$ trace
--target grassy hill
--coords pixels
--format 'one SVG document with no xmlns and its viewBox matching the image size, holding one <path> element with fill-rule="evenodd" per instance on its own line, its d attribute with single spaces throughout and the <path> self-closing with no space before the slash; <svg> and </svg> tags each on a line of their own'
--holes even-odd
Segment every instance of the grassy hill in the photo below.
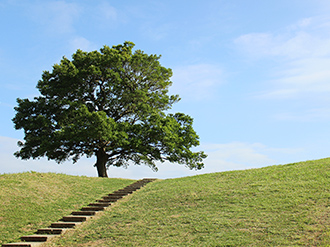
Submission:
<svg viewBox="0 0 330 247">
<path fill-rule="evenodd" d="M 330 246 L 330 191 L 330 159 L 324 159 L 293 164 L 241 171 L 223 172 L 176 179 L 161 180 L 148 184 L 145 188 L 122 200 L 105 212 L 103 216 L 88 222 L 80 228 L 66 234 L 55 242 L 46 246 Z"/>
<path fill-rule="evenodd" d="M 74 210 L 86 205 L 105 195 L 128 185 L 134 182 L 133 180 L 123 179 L 108 179 L 84 177 L 72 176 L 62 174 L 46 173 L 27 172 L 16 174 L 6 174 L 0 175 L 0 243 L 17 242 L 21 236 L 31 234 L 39 228 L 47 227 L 52 223 L 69 214 Z"/>
<path fill-rule="evenodd" d="M 292 164 L 240 171 L 223 172 L 176 179 L 160 180 L 149 184 L 141 190 L 120 200 L 101 215 L 96 216 L 94 220 L 88 221 L 73 231 L 68 232 L 45 246 L 330 246 L 330 240 L 330 159 L 325 159 Z M 75 200 L 90 194 L 85 192 L 85 187 L 98 182 L 104 187 L 114 190 L 133 182 L 129 180 L 119 180 L 77 177 L 49 174 L 28 173 L 22 174 L 0 176 L 1 191 L 6 188 L 12 192 L 5 195 L 1 192 L 1 202 L 6 210 L 1 213 L 1 221 L 0 235 L 3 235 L 4 219 L 8 222 L 7 217 L 11 213 L 12 221 L 16 220 L 16 212 L 24 208 L 36 207 L 32 201 L 36 200 L 40 203 L 45 200 L 47 194 L 54 194 L 57 190 L 71 198 L 72 191 L 62 191 L 46 184 L 39 189 L 33 200 L 29 198 L 35 193 L 36 187 L 41 180 L 48 181 L 57 176 L 62 176 L 72 182 L 71 186 L 66 187 L 70 190 L 74 187 L 80 188 L 74 192 L 79 194 Z M 40 209 L 34 209 L 35 213 L 34 218 L 43 217 L 42 224 L 51 216 L 53 221 L 66 214 L 61 207 L 72 208 L 72 203 L 58 202 L 58 195 L 48 199 L 48 208 L 57 205 L 53 211 L 58 213 L 56 217 L 49 213 L 39 213 Z M 14 192 L 26 201 L 11 210 L 10 207 L 18 200 L 2 202 Z M 44 177 L 21 193 L 24 186 L 17 186 L 35 177 Z M 25 220 L 18 228 L 21 236 L 25 230 L 30 230 L 33 219 Z M 3 181 L 7 181 L 8 186 L 2 187 Z M 86 203 L 90 202 L 95 199 L 89 198 Z M 20 220 L 24 218 L 20 212 Z M 39 226 L 41 222 L 32 224 Z M 7 176 L 13 176 L 10 180 Z"/>
</svg>

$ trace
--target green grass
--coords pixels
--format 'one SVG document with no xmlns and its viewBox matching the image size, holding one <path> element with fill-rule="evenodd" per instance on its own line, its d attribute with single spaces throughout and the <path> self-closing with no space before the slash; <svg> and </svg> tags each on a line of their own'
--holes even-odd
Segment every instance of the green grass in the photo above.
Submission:
<svg viewBox="0 0 330 247">
<path fill-rule="evenodd" d="M 73 231 L 66 233 L 46 246 L 264 246 L 330 246 L 330 221 L 329 217 L 330 195 L 330 159 L 324 159 L 293 164 L 241 171 L 223 172 L 190 177 L 155 181 L 133 194 L 119 201 L 101 216 L 87 222 Z"/>
<path fill-rule="evenodd" d="M 33 234 L 38 228 L 48 227 L 50 223 L 55 222 L 64 216 L 69 214 L 73 211 L 94 201 L 109 193 L 124 187 L 134 182 L 134 181 L 126 179 L 111 179 L 71 176 L 62 174 L 29 172 L 16 174 L 6 174 L 0 175 L 0 244 L 18 241 L 20 236 Z"/>
</svg>

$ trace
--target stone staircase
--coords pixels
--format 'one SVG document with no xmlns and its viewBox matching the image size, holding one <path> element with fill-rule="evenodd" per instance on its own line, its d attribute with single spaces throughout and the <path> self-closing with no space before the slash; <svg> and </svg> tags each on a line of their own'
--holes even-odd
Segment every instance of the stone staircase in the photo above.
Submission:
<svg viewBox="0 0 330 247">
<path fill-rule="evenodd" d="M 80 211 L 76 211 L 72 212 L 70 216 L 65 216 L 57 222 L 52 223 L 49 228 L 44 228 L 38 229 L 34 235 L 22 236 L 21 241 L 23 242 L 2 244 L 2 247 L 23 247 L 21 246 L 29 247 L 33 247 L 38 246 L 44 243 L 50 239 L 63 233 L 68 230 L 73 228 L 91 218 L 99 212 L 104 210 L 108 207 L 113 203 L 127 195 L 130 194 L 139 189 L 148 183 L 153 181 L 157 179 L 142 179 L 122 189 L 120 189 L 106 196 L 102 197 L 102 199 L 81 208 Z"/>
</svg>

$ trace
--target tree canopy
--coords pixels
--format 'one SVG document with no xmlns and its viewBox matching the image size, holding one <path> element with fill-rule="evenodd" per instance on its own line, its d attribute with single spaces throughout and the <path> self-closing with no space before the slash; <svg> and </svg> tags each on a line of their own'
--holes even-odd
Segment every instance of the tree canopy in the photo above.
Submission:
<svg viewBox="0 0 330 247">
<path fill-rule="evenodd" d="M 65 57 L 49 71 L 44 71 L 41 79 L 36 85 L 41 95 L 32 100 L 26 99 L 17 99 L 16 115 L 13 119 L 16 129 L 23 129 L 25 134 L 24 142 L 19 141 L 20 150 L 15 153 L 16 157 L 24 159 L 46 157 L 59 163 L 71 159 L 76 163 L 83 154 L 89 157 L 96 155 L 96 165 L 99 177 L 107 177 L 107 168 L 111 166 L 126 167 L 130 164 L 140 165 L 145 164 L 157 171 L 156 161 L 162 162 L 167 161 L 185 165 L 191 169 L 200 169 L 204 166 L 202 162 L 206 155 L 202 152 L 192 152 L 191 148 L 199 145 L 199 138 L 192 126 L 193 120 L 190 116 L 180 113 L 171 114 L 166 112 L 180 99 L 178 95 L 169 95 L 168 89 L 171 84 L 172 70 L 161 66 L 158 55 L 149 55 L 140 50 L 133 51 L 134 45 L 131 41 L 112 47 L 105 46 L 98 51 L 86 52 L 78 49 L 73 55 L 71 60 Z"/>
</svg>

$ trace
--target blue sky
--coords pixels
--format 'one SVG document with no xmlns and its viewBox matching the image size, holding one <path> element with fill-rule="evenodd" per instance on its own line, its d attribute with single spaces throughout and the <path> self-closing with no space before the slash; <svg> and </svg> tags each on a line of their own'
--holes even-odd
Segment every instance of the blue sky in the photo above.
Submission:
<svg viewBox="0 0 330 247">
<path fill-rule="evenodd" d="M 0 173 L 7 173 L 27 171 L 54 172 L 76 175 L 96 176 L 95 159 L 82 158 L 75 166 L 68 162 L 59 165 L 46 159 L 23 161 L 16 159 L 12 154 L 18 149 L 16 142 L 23 139 L 23 132 L 14 130 L 12 120 L 17 98 L 32 98 L 38 95 L 36 85 L 44 70 L 48 70 L 64 56 L 69 58 L 78 49 L 89 51 L 100 49 L 104 45 L 117 45 L 127 40 L 136 43 L 136 48 L 151 54 L 162 54 L 161 65 L 173 69 L 171 93 L 180 95 L 182 100 L 173 107 L 173 112 L 184 112 L 194 118 L 194 127 L 200 137 L 201 144 L 197 150 L 203 150 L 209 155 L 205 162 L 205 168 L 197 172 L 175 164 L 160 164 L 158 173 L 154 173 L 147 167 L 132 166 L 127 169 L 119 168 L 109 168 L 109 177 L 137 178 L 148 177 L 169 178 L 221 171 L 252 168 L 330 157 L 330 14 L 330 2 L 326 0 L 289 0 L 265 1 L 257 0 L 151 1 L 95 1 L 1 0 L 0 5 L 0 25 L 1 29 L 0 46 L 0 109 L 1 113 L 0 130 Z"/>
</svg>

